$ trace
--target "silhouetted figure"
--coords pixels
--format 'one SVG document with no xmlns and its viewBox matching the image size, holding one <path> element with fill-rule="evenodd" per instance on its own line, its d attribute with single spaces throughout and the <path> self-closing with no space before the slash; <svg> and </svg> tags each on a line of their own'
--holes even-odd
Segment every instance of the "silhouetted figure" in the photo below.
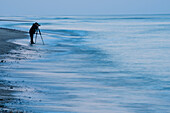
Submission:
<svg viewBox="0 0 170 113">
<path fill-rule="evenodd" d="M 33 40 L 34 34 L 39 31 L 39 28 L 37 28 L 41 25 L 40 24 L 39 25 L 36 21 L 32 26 L 29 31 L 30 37 L 30 42 L 31 44 L 35 44 Z"/>
</svg>

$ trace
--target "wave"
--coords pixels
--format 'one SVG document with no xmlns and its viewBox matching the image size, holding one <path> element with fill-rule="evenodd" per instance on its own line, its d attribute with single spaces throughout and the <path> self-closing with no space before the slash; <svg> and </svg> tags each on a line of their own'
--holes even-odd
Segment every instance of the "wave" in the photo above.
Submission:
<svg viewBox="0 0 170 113">
<path fill-rule="evenodd" d="M 73 19 L 75 18 L 63 17 L 58 17 L 53 19 L 62 20 Z"/>
<path fill-rule="evenodd" d="M 150 15 L 147 16 L 76 16 L 68 17 L 70 16 L 66 17 L 60 17 L 54 18 L 52 19 L 59 20 L 89 20 L 87 21 L 92 20 L 150 20 L 154 19 L 154 20 L 159 19 L 163 20 L 161 19 L 170 19 L 170 15 L 165 16 L 159 15 L 148 16 Z"/>
<path fill-rule="evenodd" d="M 19 22 L 32 22 L 34 21 L 28 20 L 22 20 L 10 19 L 0 19 L 0 21 L 6 21 Z"/>
<path fill-rule="evenodd" d="M 44 30 L 44 32 L 51 33 L 53 33 L 66 36 L 87 36 L 88 35 L 88 31 L 78 30 L 64 30 L 66 29 L 59 30 L 61 29 L 57 30 L 51 30 L 48 29 Z"/>
<path fill-rule="evenodd" d="M 160 19 L 158 20 L 163 19 L 170 19 L 170 16 L 169 18 L 167 17 L 168 18 L 158 17 L 111 17 L 107 18 L 106 16 L 106 18 L 104 17 L 102 18 L 89 18 L 79 19 L 82 20 L 89 20 L 87 21 L 91 20 L 95 21 L 100 20 L 153 20 L 153 19 L 155 20 Z M 78 19 L 77 18 L 77 20 L 78 20 Z"/>
<path fill-rule="evenodd" d="M 79 21 L 85 20 L 89 20 L 87 21 L 94 20 L 94 21 L 97 20 L 95 21 L 100 20 L 144 20 L 159 19 L 170 19 L 170 15 L 166 14 L 168 15 L 103 15 L 99 16 L 101 15 L 96 16 L 98 15 L 94 16 L 96 15 L 92 16 L 51 16 L 45 17 L 47 16 L 33 17 L 26 17 L 27 20 L 5 20 L 8 21 L 24 21 L 24 22 L 28 20 L 81 20 Z M 2 19 L 1 20 L 2 22 Z"/>
</svg>

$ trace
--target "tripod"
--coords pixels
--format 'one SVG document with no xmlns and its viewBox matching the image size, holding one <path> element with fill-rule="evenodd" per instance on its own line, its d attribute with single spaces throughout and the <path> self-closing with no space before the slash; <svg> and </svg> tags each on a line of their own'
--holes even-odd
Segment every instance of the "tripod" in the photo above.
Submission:
<svg viewBox="0 0 170 113">
<path fill-rule="evenodd" d="M 43 45 L 45 45 L 41 34 L 41 33 L 39 28 L 36 32 L 35 42 L 36 44 L 37 36 L 38 32 L 39 32 L 41 39 L 43 43 Z"/>
</svg>

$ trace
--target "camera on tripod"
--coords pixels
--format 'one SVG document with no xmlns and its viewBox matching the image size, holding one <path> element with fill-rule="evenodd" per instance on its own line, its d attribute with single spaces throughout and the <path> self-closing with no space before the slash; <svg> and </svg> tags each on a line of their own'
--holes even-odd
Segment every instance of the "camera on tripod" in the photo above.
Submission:
<svg viewBox="0 0 170 113">
<path fill-rule="evenodd" d="M 36 44 L 37 38 L 38 32 L 40 36 L 42 41 L 43 45 L 45 45 L 44 41 L 42 37 L 40 29 L 36 30 L 35 42 Z"/>
</svg>

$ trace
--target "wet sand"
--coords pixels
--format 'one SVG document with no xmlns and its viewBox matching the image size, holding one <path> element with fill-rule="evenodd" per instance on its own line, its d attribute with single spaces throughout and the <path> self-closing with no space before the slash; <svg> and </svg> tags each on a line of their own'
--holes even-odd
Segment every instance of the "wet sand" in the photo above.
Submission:
<svg viewBox="0 0 170 113">
<path fill-rule="evenodd" d="M 2 66 L 4 62 L 5 63 L 7 62 L 3 59 L 7 59 L 5 58 L 10 56 L 11 55 L 5 56 L 5 54 L 9 54 L 11 53 L 10 51 L 12 50 L 17 49 L 21 46 L 20 45 L 12 43 L 13 42 L 9 42 L 9 40 L 18 39 L 20 39 L 28 37 L 26 33 L 27 33 L 27 32 L 11 29 L 4 28 L 0 28 L 0 66 Z M 16 99 L 13 95 L 14 92 L 16 92 L 14 89 L 15 86 L 11 85 L 11 82 L 10 81 L 2 80 L 2 77 L 5 75 L 0 75 L 1 79 L 0 77 L 0 112 L 11 112 L 15 111 L 14 109 L 10 109 L 5 106 L 6 103 L 14 103 L 19 100 Z M 0 71 L 3 73 L 1 69 Z"/>
<path fill-rule="evenodd" d="M 10 50 L 15 49 L 18 47 L 20 46 L 18 45 L 7 41 L 10 40 L 15 39 L 19 39 L 27 37 L 26 33 L 28 32 L 26 32 L 17 30 L 4 28 L 0 28 L 0 55 L 9 53 Z"/>
</svg>

